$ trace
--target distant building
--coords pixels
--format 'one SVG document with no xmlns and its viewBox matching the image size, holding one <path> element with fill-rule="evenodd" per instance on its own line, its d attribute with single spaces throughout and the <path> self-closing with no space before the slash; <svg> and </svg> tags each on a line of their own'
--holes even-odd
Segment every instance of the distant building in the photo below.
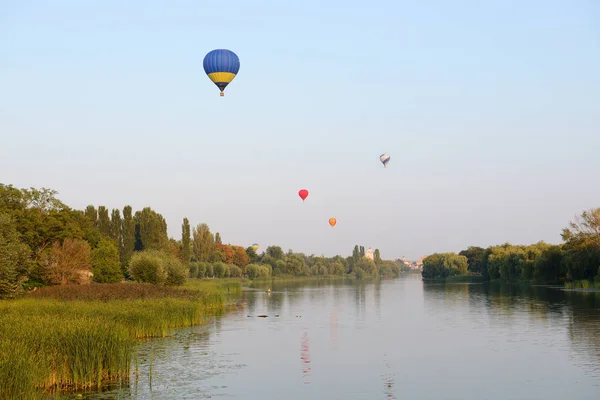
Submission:
<svg viewBox="0 0 600 400">
<path fill-rule="evenodd" d="M 365 256 L 367 259 L 374 260 L 374 254 L 373 249 L 369 247 L 365 253 Z"/>
</svg>

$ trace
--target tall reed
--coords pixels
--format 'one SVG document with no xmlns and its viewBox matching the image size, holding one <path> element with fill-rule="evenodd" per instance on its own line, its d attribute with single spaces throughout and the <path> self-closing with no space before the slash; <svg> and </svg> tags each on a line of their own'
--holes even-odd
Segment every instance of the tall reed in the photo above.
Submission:
<svg viewBox="0 0 600 400">
<path fill-rule="evenodd" d="M 0 398 L 38 399 L 42 393 L 49 393 L 101 387 L 107 382 L 128 381 L 136 339 L 168 336 L 174 328 L 203 324 L 206 318 L 224 311 L 227 289 L 221 285 L 202 284 L 208 289 L 204 291 L 190 289 L 162 288 L 149 285 L 128 283 L 45 288 L 22 299 L 0 302 Z"/>
</svg>

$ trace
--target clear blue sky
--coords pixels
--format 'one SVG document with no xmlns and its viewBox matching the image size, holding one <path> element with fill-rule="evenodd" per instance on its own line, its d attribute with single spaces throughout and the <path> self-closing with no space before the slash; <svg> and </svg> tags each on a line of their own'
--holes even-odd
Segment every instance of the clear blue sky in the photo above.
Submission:
<svg viewBox="0 0 600 400">
<path fill-rule="evenodd" d="M 166 217 L 170 236 L 180 238 L 182 218 L 188 217 L 193 225 L 204 221 L 227 242 L 246 246 L 255 242 L 315 254 L 349 254 L 355 244 L 381 249 L 382 258 L 408 257 L 413 259 L 436 251 L 459 251 L 469 245 L 485 246 L 503 243 L 560 242 L 560 230 L 581 210 L 600 205 L 600 3 L 593 0 L 507 1 L 302 1 L 59 1 L 0 0 L 0 182 L 21 187 L 48 187 L 58 190 L 61 200 L 80 210 L 89 204 L 118 208 L 150 206 Z M 222 97 L 202 69 L 203 56 L 214 48 L 228 48 L 239 54 L 241 71 Z M 304 205 L 296 193 L 306 187 L 311 193 Z M 384 151 L 392 157 L 386 169 L 378 160 Z M 338 225 L 332 229 L 326 220 L 336 216 Z"/>
</svg>

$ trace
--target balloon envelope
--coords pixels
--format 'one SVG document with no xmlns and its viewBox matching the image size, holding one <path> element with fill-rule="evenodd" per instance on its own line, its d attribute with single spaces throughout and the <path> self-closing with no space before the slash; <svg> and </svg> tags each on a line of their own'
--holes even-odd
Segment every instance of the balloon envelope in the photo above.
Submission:
<svg viewBox="0 0 600 400">
<path fill-rule="evenodd" d="M 309 193 L 306 189 L 303 189 L 298 192 L 299 196 L 302 198 L 303 202 L 307 197 Z"/>
<path fill-rule="evenodd" d="M 333 227 L 335 226 L 337 222 L 336 218 L 330 218 L 329 220 L 329 224 Z"/>
<path fill-rule="evenodd" d="M 252 243 L 251 249 L 252 247 L 255 251 L 259 248 L 259 244 L 255 243 L 253 245 Z"/>
<path fill-rule="evenodd" d="M 232 51 L 225 49 L 216 49 L 211 51 L 204 57 L 203 64 L 204 70 L 210 79 L 221 91 L 220 96 L 224 95 L 223 91 L 227 85 L 231 83 L 239 71 L 240 63 L 238 56 Z"/>
<path fill-rule="evenodd" d="M 383 164 L 385 168 L 388 162 L 389 162 L 391 157 L 387 154 L 383 154 L 380 156 L 380 160 Z"/>
</svg>

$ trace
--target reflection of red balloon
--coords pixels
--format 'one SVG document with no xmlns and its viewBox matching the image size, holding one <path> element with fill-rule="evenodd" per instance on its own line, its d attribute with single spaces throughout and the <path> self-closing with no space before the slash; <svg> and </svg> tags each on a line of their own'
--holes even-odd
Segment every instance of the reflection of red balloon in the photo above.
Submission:
<svg viewBox="0 0 600 400">
<path fill-rule="evenodd" d="M 298 192 L 299 196 L 302 198 L 303 202 L 307 197 L 309 193 L 306 189 L 303 189 Z"/>
</svg>

